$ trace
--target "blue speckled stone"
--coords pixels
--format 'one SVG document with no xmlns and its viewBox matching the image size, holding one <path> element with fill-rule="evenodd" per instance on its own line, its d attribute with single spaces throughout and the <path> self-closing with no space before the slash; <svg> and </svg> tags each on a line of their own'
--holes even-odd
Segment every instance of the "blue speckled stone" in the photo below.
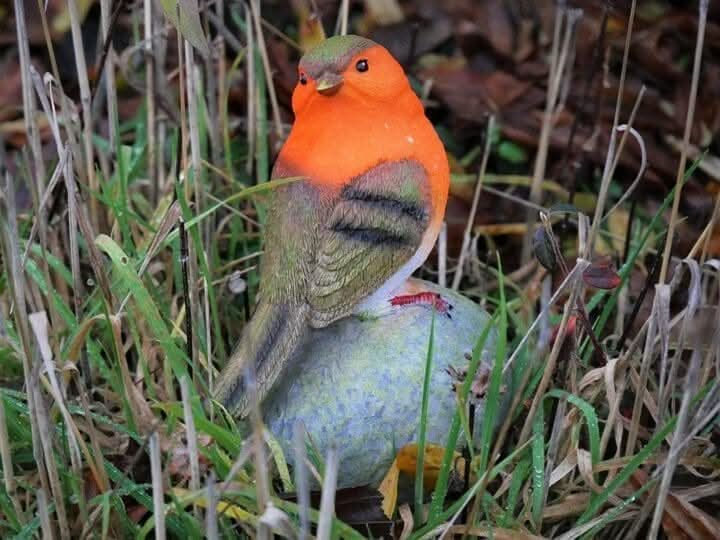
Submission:
<svg viewBox="0 0 720 540">
<path fill-rule="evenodd" d="M 368 484 L 377 485 L 393 460 L 397 449 L 416 439 L 431 321 L 431 310 L 423 306 L 410 306 L 376 320 L 345 319 L 313 334 L 301 353 L 263 404 L 267 426 L 280 443 L 288 460 L 292 464 L 293 426 L 297 420 L 302 421 L 323 456 L 333 443 L 340 452 L 339 488 Z M 427 433 L 427 442 L 441 445 L 445 443 L 456 405 L 450 378 L 445 369 L 450 364 L 460 367 L 468 365 L 463 354 L 470 352 L 490 317 L 483 309 L 461 295 L 424 281 L 425 288 L 441 293 L 454 306 L 451 319 L 437 314 L 435 321 L 435 352 L 432 366 Z M 489 366 L 493 360 L 495 336 L 491 332 L 482 359 Z M 482 417 L 482 409 L 478 406 L 477 419 Z"/>
</svg>

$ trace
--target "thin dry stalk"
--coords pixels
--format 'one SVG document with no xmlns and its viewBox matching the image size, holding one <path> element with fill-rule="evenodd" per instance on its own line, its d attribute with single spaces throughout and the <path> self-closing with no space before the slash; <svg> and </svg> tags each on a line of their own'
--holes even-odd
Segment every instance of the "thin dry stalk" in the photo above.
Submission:
<svg viewBox="0 0 720 540">
<path fill-rule="evenodd" d="M 645 147 L 642 139 L 632 127 L 647 87 L 643 86 L 637 96 L 627 124 L 615 127 L 611 135 L 595 211 L 585 253 L 589 257 L 592 253 L 602 223 L 613 212 L 618 208 L 635 188 L 641 179 L 644 172 L 646 163 L 645 152 Z M 639 171 L 631 186 L 611 209 L 604 215 L 604 210 L 613 176 L 618 164 L 628 137 L 631 133 L 639 142 L 643 156 Z M 616 148 L 617 136 L 617 132 L 623 133 Z"/>
<path fill-rule="evenodd" d="M 247 138 L 248 154 L 249 158 L 246 163 L 246 170 L 249 175 L 252 172 L 253 164 L 252 156 L 255 156 L 256 136 L 257 129 L 255 109 L 257 100 L 256 93 L 257 91 L 255 77 L 255 36 L 253 30 L 252 17 L 250 9 L 246 3 L 245 10 L 245 28 L 247 47 L 246 77 L 247 85 L 246 89 L 247 95 L 247 111 L 246 115 L 247 127 L 246 132 Z"/>
<path fill-rule="evenodd" d="M 35 98 L 32 90 L 30 53 L 23 2 L 19 0 L 15 0 L 15 9 L 16 29 L 17 33 L 22 86 L 22 94 L 25 130 L 29 139 L 33 162 L 34 184 L 38 194 L 44 193 L 44 185 L 46 176 L 45 163 L 42 155 L 41 144 L 36 118 L 37 114 Z"/>
<path fill-rule="evenodd" d="M 43 540 L 54 540 L 53 529 L 51 524 L 46 492 L 45 490 L 41 488 L 36 492 L 36 499 L 40 521 L 41 531 L 42 529 Z"/>
<path fill-rule="evenodd" d="M 542 184 L 545 174 L 551 134 L 555 123 L 555 116 L 559 101 L 561 84 L 564 74 L 569 73 L 566 68 L 575 29 L 579 14 L 578 10 L 567 10 L 561 1 L 556 8 L 550 67 L 548 77 L 548 85 L 545 108 L 534 166 L 530 195 L 530 201 L 539 205 L 542 191 Z M 526 220 L 527 232 L 524 238 L 521 259 L 523 263 L 527 262 L 531 256 L 532 238 L 532 225 L 535 219 L 534 212 L 528 212 Z M 560 42 L 561 30 L 564 25 L 564 32 L 561 47 Z"/>
<path fill-rule="evenodd" d="M 339 457 L 336 449 L 331 447 L 328 452 L 325 464 L 325 473 L 323 482 L 318 524 L 317 535 L 317 540 L 330 540 L 332 531 L 332 523 L 335 512 L 335 494 L 337 483 L 338 465 Z"/>
<path fill-rule="evenodd" d="M 270 501 L 270 477 L 266 457 L 266 452 L 263 434 L 264 430 L 254 371 L 250 368 L 245 372 L 247 390 L 251 406 L 250 417 L 252 428 L 252 447 L 254 458 L 256 485 L 256 494 L 259 516 L 264 513 Z M 269 528 L 260 522 L 257 531 L 257 535 L 260 540 L 268 540 L 271 536 Z"/>
<path fill-rule="evenodd" d="M 3 257 L 6 262 L 9 276 L 8 284 L 14 304 L 13 315 L 22 348 L 21 358 L 25 384 L 27 391 L 28 412 L 30 418 L 33 454 L 41 484 L 41 489 L 49 490 L 48 468 L 45 463 L 43 455 L 39 421 L 32 382 L 32 363 L 33 353 L 25 294 L 25 280 L 20 263 L 21 261 L 17 242 L 18 236 L 14 182 L 10 174 L 6 172 L 4 189 L 5 209 L 3 233 L 5 237 L 1 246 L 4 252 Z"/>
<path fill-rule="evenodd" d="M 682 452 L 690 440 L 685 436 L 690 420 L 690 404 L 698 389 L 702 356 L 696 347 L 691 356 L 690 365 L 685 380 L 685 387 L 682 398 L 681 405 L 674 433 L 673 439 L 663 473 L 661 483 L 657 495 L 657 500 L 654 506 L 654 511 L 648 538 L 658 538 L 660 524 L 665 512 L 665 505 L 671 486 L 672 480 Z"/>
<path fill-rule="evenodd" d="M 183 411 L 186 431 L 187 449 L 190 462 L 190 489 L 197 492 L 200 488 L 200 477 L 199 458 L 197 440 L 197 436 L 191 404 L 191 395 L 188 381 L 186 377 L 183 377 L 180 382 L 181 388 L 181 394 L 183 405 Z"/>
<path fill-rule="evenodd" d="M 605 203 L 615 164 L 622 152 L 628 131 L 624 132 L 616 153 L 614 149 L 621 112 L 628 61 L 633 31 L 636 8 L 636 0 L 633 0 L 629 17 L 620 76 L 613 123 L 610 135 L 610 142 L 602 177 L 600 191 L 598 197 L 598 204 L 593 221 L 585 254 L 586 258 L 591 256 L 604 208 Z M 640 101 L 636 100 L 636 109 Z M 633 126 L 630 120 L 627 125 Z"/>
<path fill-rule="evenodd" d="M 443 221 L 439 232 L 437 245 L 438 257 L 438 286 L 445 288 L 447 284 L 447 222 Z"/>
<path fill-rule="evenodd" d="M 576 305 L 578 299 L 583 288 L 583 280 L 576 280 L 572 289 L 569 300 L 566 302 L 557 336 L 548 359 L 545 366 L 542 378 L 535 392 L 531 406 L 529 410 L 519 438 L 521 444 L 527 440 L 529 435 L 533 419 L 549 385 L 554 373 L 555 367 L 565 336 L 570 315 Z M 576 267 L 582 268 L 581 273 L 589 266 L 590 262 L 583 259 L 578 259 Z"/>
<path fill-rule="evenodd" d="M 252 15 L 255 35 L 256 36 L 258 49 L 262 60 L 263 66 L 265 72 L 266 84 L 270 100 L 277 143 L 280 144 L 284 137 L 284 132 L 280 114 L 280 110 L 274 85 L 270 63 L 261 23 L 261 9 L 259 0 L 250 0 L 249 2 Z"/>
<path fill-rule="evenodd" d="M 16 484 L 14 475 L 12 458 L 6 420 L 5 407 L 3 392 L 0 391 L 0 457 L 2 465 L 5 491 L 11 500 L 17 518 L 21 524 L 26 523 L 26 519 L 16 492 Z"/>
<path fill-rule="evenodd" d="M 200 195 L 204 192 L 200 188 L 201 160 L 201 154 L 199 130 L 199 114 L 198 97 L 199 85 L 195 74 L 196 70 L 193 47 L 185 40 L 185 67 L 190 143 L 192 172 L 192 183 L 196 207 L 200 209 L 204 208 L 204 198 Z M 188 325 L 193 321 L 199 321 L 199 304 L 197 287 L 193 286 L 189 291 L 189 303 L 186 307 Z M 189 282 L 193 284 L 197 283 L 197 260 L 193 249 L 188 244 L 189 258 L 188 262 Z M 191 340 L 191 355 L 194 377 L 197 377 L 199 352 L 198 340 Z M 193 328 L 189 326 L 187 334 L 189 339 Z M 209 321 L 205 321 L 205 327 L 209 327 Z M 201 251 L 198 256 L 204 256 Z"/>
<path fill-rule="evenodd" d="M 38 12 L 40 14 L 46 48 L 48 53 L 52 72 L 56 79 L 60 79 L 59 71 L 56 59 L 54 47 L 50 29 L 48 24 L 46 11 L 45 8 L 47 4 L 47 0 L 37 0 Z"/>
<path fill-rule="evenodd" d="M 675 193 L 672 208 L 659 279 L 659 283 L 666 283 L 668 267 L 674 234 L 678 219 L 679 203 L 681 198 L 683 182 L 693 125 L 696 105 L 701 64 L 709 0 L 701 0 L 699 4 L 699 18 L 691 87 L 680 159 L 677 172 Z"/>
<path fill-rule="evenodd" d="M 36 360 L 30 378 L 28 388 L 29 399 L 33 399 L 35 404 L 35 412 L 37 416 L 39 438 L 44 456 L 51 492 L 54 500 L 60 535 L 63 540 L 71 538 L 66 509 L 63 490 L 58 471 L 58 461 L 53 450 L 53 441 L 54 423 L 50 421 L 41 391 L 40 379 L 39 375 L 42 364 Z M 64 467 L 65 463 L 59 463 Z"/>
<path fill-rule="evenodd" d="M 153 514 L 155 522 L 155 538 L 158 540 L 165 540 L 166 536 L 164 493 L 161 454 L 158 432 L 152 432 L 149 438 L 149 448 L 151 467 L 152 486 L 153 498 Z"/>
<path fill-rule="evenodd" d="M 37 120 L 38 113 L 34 94 L 32 90 L 32 68 L 24 9 L 21 2 L 15 0 L 16 23 L 22 87 L 23 119 L 26 133 L 29 139 L 32 158 L 32 173 L 34 177 L 30 183 L 32 187 L 32 191 L 35 207 L 38 208 L 40 199 L 45 191 L 45 184 L 47 172 L 42 152 L 42 145 Z M 43 211 L 37 211 L 40 246 L 43 252 L 47 249 L 48 242 L 47 227 Z M 39 262 L 47 283 L 52 283 L 46 257 L 42 256 Z M 49 301 L 49 309 L 55 323 L 59 320 L 54 306 Z"/>
<path fill-rule="evenodd" d="M 680 284 L 686 267 L 690 273 L 690 284 L 688 288 L 688 301 L 684 312 L 677 342 L 674 346 L 675 351 L 668 371 L 666 364 L 665 357 L 662 358 L 660 369 L 660 380 L 658 390 L 658 397 L 659 423 L 663 422 L 667 405 L 670 401 L 677 383 L 677 373 L 680 366 L 685 348 L 685 342 L 695 321 L 695 316 L 701 301 L 701 278 L 700 267 L 695 260 L 685 258 L 674 274 L 670 284 L 670 290 L 675 292 Z M 669 331 L 665 336 L 665 347 L 669 338 Z"/>
<path fill-rule="evenodd" d="M 473 198 L 471 208 L 466 225 L 461 249 L 457 266 L 452 285 L 452 290 L 458 290 L 462 277 L 464 264 L 470 244 L 472 232 L 480 196 L 485 177 L 492 141 L 492 136 L 495 126 L 495 118 L 493 114 L 488 119 L 485 138 L 485 145 L 478 174 Z"/>
<path fill-rule="evenodd" d="M 349 12 L 349 0 L 341 0 L 340 9 L 338 15 L 338 19 L 336 27 L 336 31 L 341 35 L 347 35 L 348 30 Z"/>
<path fill-rule="evenodd" d="M 70 17 L 73 46 L 78 82 L 80 90 L 81 104 L 83 119 L 83 134 L 86 174 L 89 187 L 95 193 L 99 192 L 99 185 L 95 174 L 94 159 L 92 109 L 91 105 L 92 99 L 82 37 L 80 16 L 76 0 L 68 0 L 68 10 Z M 100 211 L 97 197 L 90 197 L 90 204 L 91 219 L 95 229 L 99 229 L 100 221 Z"/>
<path fill-rule="evenodd" d="M 526 332 L 505 364 L 503 371 L 503 377 L 507 374 L 515 360 L 523 349 L 524 346 L 530 338 L 533 332 L 543 318 L 546 316 L 550 309 L 566 291 L 570 287 L 575 287 L 583 272 L 590 263 L 583 260 L 578 260 L 572 270 L 568 272 L 562 283 L 560 284 L 548 303 L 543 308 Z"/>
<path fill-rule="evenodd" d="M 115 51 L 111 41 L 107 53 L 106 64 L 104 68 L 104 73 L 107 111 L 108 116 L 109 136 L 110 147 L 114 149 L 118 140 L 118 136 L 116 132 L 116 120 L 118 119 L 117 96 L 115 72 Z M 100 0 L 102 37 L 104 41 L 108 41 L 110 28 L 111 8 L 111 4 L 110 0 Z M 149 127 L 153 125 L 149 123 Z"/>
<path fill-rule="evenodd" d="M 700 264 L 704 264 L 707 259 L 710 244 L 710 240 L 720 217 L 720 192 L 716 197 L 714 208 L 711 217 L 698 242 L 702 241 L 703 246 L 700 258 Z M 694 255 L 688 255 L 691 257 Z"/>
<path fill-rule="evenodd" d="M 144 55 L 146 75 L 145 79 L 147 91 L 146 96 L 147 167 L 152 193 L 152 202 L 157 203 L 159 194 L 158 189 L 159 183 L 155 177 L 156 173 L 156 155 L 157 151 L 156 132 L 156 96 L 155 59 L 153 51 L 154 32 L 153 25 L 153 0 L 144 0 Z"/>
<path fill-rule="evenodd" d="M 669 286 L 661 287 L 657 286 L 655 295 L 644 347 L 640 372 L 640 381 L 639 390 L 636 394 L 631 419 L 625 450 L 625 455 L 631 455 L 634 453 L 639 429 L 640 415 L 644 399 L 645 390 L 650 372 L 654 355 L 654 343 L 657 331 L 664 331 L 667 329 L 660 329 L 660 320 L 664 319 L 663 313 L 669 309 L 670 293 Z"/>
<path fill-rule="evenodd" d="M 216 481 L 214 471 L 211 471 L 208 476 L 206 488 L 207 507 L 206 514 L 206 536 L 208 540 L 219 540 L 217 506 L 219 500 L 217 492 Z"/>
<path fill-rule="evenodd" d="M 673 438 L 665 468 L 657 496 L 657 502 L 655 506 L 649 537 L 654 538 L 658 537 L 659 529 L 664 512 L 665 503 L 671 486 L 672 478 L 678 463 L 682 449 L 686 446 L 685 436 L 690 422 L 690 406 L 699 386 L 702 361 L 702 355 L 700 351 L 699 335 L 697 335 L 685 380 L 684 389 Z M 689 306 L 686 321 L 692 323 L 696 311 Z M 699 282 L 695 288 L 699 289 Z"/>
<path fill-rule="evenodd" d="M 308 470 L 306 464 L 307 457 L 304 437 L 305 433 L 304 427 L 300 421 L 297 421 L 293 428 L 293 441 L 295 465 L 294 468 L 298 507 L 299 509 L 300 525 L 299 540 L 306 540 L 310 534 L 310 519 L 309 515 L 310 507 L 310 491 Z"/>
</svg>

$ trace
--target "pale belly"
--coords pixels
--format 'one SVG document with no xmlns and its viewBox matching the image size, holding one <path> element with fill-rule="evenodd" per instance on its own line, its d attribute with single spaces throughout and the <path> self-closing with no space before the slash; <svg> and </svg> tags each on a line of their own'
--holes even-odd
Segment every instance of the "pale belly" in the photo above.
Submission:
<svg viewBox="0 0 720 540">
<path fill-rule="evenodd" d="M 390 300 L 395 296 L 408 293 L 405 289 L 406 282 L 414 272 L 418 268 L 424 263 L 431 252 L 437 238 L 439 228 L 432 222 L 424 234 L 420 247 L 411 258 L 377 290 L 356 306 L 354 314 L 365 314 L 375 312 L 387 307 Z"/>
</svg>

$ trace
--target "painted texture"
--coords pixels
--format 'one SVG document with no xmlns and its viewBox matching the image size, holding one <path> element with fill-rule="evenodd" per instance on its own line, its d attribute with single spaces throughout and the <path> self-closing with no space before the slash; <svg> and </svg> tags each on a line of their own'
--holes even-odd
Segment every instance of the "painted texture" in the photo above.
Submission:
<svg viewBox="0 0 720 540">
<path fill-rule="evenodd" d="M 322 330 L 313 331 L 300 356 L 294 359 L 287 372 L 263 405 L 268 428 L 280 442 L 287 458 L 292 463 L 292 436 L 294 422 L 301 420 L 323 456 L 333 443 L 340 451 L 339 486 L 344 487 L 378 483 L 391 463 L 397 449 L 416 439 L 426 356 L 432 315 L 426 306 L 411 306 L 380 319 L 364 321 L 354 317 L 341 320 Z M 489 318 L 488 314 L 468 299 L 429 283 L 422 283 L 430 290 L 439 292 L 453 304 L 452 320 L 440 315 L 436 315 L 435 344 L 430 391 L 427 443 L 444 444 L 454 414 L 455 400 L 449 375 L 444 371 L 449 364 L 459 367 L 468 365 L 463 355 L 470 351 Z M 482 360 L 490 366 L 494 355 L 494 334 L 490 336 Z M 478 420 L 483 415 L 479 407 Z"/>
</svg>

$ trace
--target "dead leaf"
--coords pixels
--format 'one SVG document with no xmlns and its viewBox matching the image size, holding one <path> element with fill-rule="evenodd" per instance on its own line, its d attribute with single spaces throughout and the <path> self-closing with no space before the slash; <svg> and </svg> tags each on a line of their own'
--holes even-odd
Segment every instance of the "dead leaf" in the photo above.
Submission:
<svg viewBox="0 0 720 540">
<path fill-rule="evenodd" d="M 595 288 L 607 290 L 612 290 L 621 284 L 621 278 L 610 264 L 605 262 L 594 262 L 583 273 L 583 280 L 586 285 Z"/>
<path fill-rule="evenodd" d="M 393 516 L 397 503 L 398 490 L 399 472 L 397 457 L 392 463 L 390 468 L 383 479 L 378 489 L 383 498 L 382 507 L 384 513 L 386 517 L 390 518 Z"/>
<path fill-rule="evenodd" d="M 671 491 L 667 495 L 666 503 L 661 523 L 664 531 L 671 540 L 680 539 L 705 540 L 720 540 L 720 522 L 696 506 L 679 497 Z M 648 480 L 647 472 L 640 468 L 632 476 L 630 481 L 635 489 L 642 487 Z M 646 499 L 649 493 L 644 492 L 641 498 Z"/>
</svg>

